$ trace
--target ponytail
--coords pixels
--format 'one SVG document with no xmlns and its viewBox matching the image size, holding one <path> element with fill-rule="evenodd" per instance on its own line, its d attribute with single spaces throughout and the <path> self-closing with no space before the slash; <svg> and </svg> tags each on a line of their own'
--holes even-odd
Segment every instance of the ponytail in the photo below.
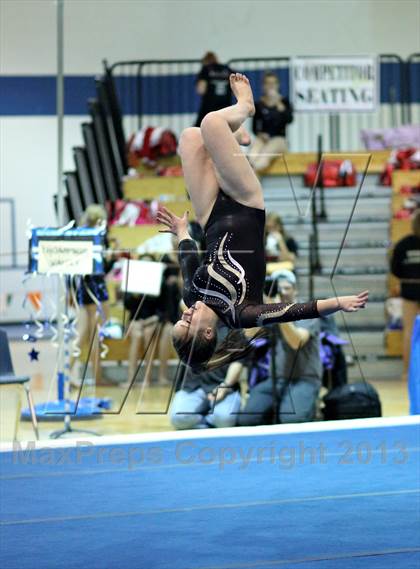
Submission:
<svg viewBox="0 0 420 569">
<path fill-rule="evenodd" d="M 193 371 L 198 373 L 208 371 L 212 371 L 218 368 L 229 364 L 244 358 L 250 354 L 254 348 L 253 341 L 258 338 L 267 337 L 267 331 L 261 327 L 251 338 L 246 337 L 242 330 L 231 330 L 219 345 L 209 360 L 201 364 L 191 366 Z"/>
</svg>

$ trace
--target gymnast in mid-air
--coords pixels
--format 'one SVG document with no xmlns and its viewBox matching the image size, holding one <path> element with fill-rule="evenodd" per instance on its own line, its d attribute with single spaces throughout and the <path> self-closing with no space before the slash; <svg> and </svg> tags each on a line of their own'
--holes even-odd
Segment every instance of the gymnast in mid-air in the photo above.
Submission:
<svg viewBox="0 0 420 569">
<path fill-rule="evenodd" d="M 353 312 L 365 307 L 368 297 L 368 290 L 355 295 L 316 300 L 305 303 L 264 303 L 263 298 L 266 271 L 264 242 L 265 214 L 262 186 L 240 146 L 250 144 L 249 135 L 241 124 L 255 113 L 252 90 L 248 79 L 244 74 L 235 73 L 230 76 L 231 89 L 237 100 L 236 104 L 208 114 L 203 118 L 200 127 L 185 128 L 180 138 L 179 149 L 186 186 L 198 221 L 204 231 L 206 246 L 204 257 L 201 261 L 196 243 L 188 233 L 188 211 L 180 218 L 164 208 L 158 215 L 158 221 L 178 238 L 179 258 L 184 282 L 183 299 L 187 308 L 173 329 L 173 341 L 180 358 L 194 369 L 205 369 L 214 357 L 217 341 L 217 327 L 220 322 L 233 329 L 263 327 L 274 323 L 315 318 L 338 311 Z"/>
</svg>

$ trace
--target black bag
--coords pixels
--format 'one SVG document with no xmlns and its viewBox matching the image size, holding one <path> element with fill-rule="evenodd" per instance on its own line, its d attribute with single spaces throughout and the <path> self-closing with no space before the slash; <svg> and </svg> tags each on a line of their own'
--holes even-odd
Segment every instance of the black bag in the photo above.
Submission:
<svg viewBox="0 0 420 569">
<path fill-rule="evenodd" d="M 336 387 L 330 390 L 323 398 L 324 405 L 323 412 L 325 420 L 338 420 L 358 418 L 378 417 L 382 416 L 381 408 L 381 404 L 378 393 L 372 385 L 366 382 L 355 382 L 357 383 L 348 384 Z"/>
</svg>

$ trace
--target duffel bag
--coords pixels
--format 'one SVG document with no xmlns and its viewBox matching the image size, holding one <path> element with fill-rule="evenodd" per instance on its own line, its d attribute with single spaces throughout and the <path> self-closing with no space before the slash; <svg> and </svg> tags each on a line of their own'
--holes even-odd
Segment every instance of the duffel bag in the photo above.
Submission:
<svg viewBox="0 0 420 569">
<path fill-rule="evenodd" d="M 339 386 L 332 389 L 323 397 L 323 414 L 325 420 L 338 420 L 358 418 L 378 417 L 382 416 L 381 405 L 378 393 L 372 385 L 366 382 L 357 382 Z"/>
</svg>

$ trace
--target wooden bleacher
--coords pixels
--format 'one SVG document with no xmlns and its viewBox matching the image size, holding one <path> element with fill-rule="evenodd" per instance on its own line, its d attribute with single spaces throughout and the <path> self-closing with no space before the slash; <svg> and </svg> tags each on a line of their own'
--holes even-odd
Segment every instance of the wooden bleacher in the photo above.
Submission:
<svg viewBox="0 0 420 569">
<path fill-rule="evenodd" d="M 152 224 L 144 224 L 146 225 L 126 226 L 120 226 L 114 225 L 110 226 L 109 235 L 118 241 L 118 248 L 123 249 L 136 250 L 139 246 L 149 239 L 157 235 L 160 226 Z M 179 201 L 172 201 L 164 202 L 165 206 L 176 215 L 182 216 L 187 209 L 189 212 L 189 219 L 194 221 L 195 217 L 191 204 L 189 200 L 184 199 Z"/>
<path fill-rule="evenodd" d="M 187 199 L 188 197 L 183 177 L 167 176 L 151 176 L 140 178 L 128 178 L 124 181 L 123 188 L 124 198 L 128 200 L 140 200 L 138 199 L 149 200 L 163 198 L 167 200 L 178 200 Z"/>
<path fill-rule="evenodd" d="M 188 207 L 188 197 L 183 176 L 155 176 L 150 168 L 140 165 L 137 170 L 142 177 L 136 178 L 126 178 L 123 185 L 124 197 L 129 200 L 142 199 L 160 199 L 176 213 L 183 213 L 183 208 L 190 210 L 190 219 L 193 219 L 192 207 Z M 317 153 L 288 153 L 281 157 L 277 158 L 263 174 L 265 176 L 286 176 L 287 172 L 291 175 L 304 175 L 309 164 L 316 161 Z M 359 173 L 363 171 L 370 155 L 372 156 L 368 172 L 370 174 L 378 174 L 382 171 L 389 156 L 390 151 L 361 151 L 352 153 L 325 153 L 324 156 L 328 159 L 341 159 L 346 158 L 351 159 Z M 122 248 L 135 248 L 152 236 L 151 232 L 157 232 L 155 227 L 138 226 L 130 228 L 112 226 L 110 231 L 111 235 L 119 239 Z M 162 161 L 162 165 L 180 165 L 180 157 L 172 157 Z"/>
<path fill-rule="evenodd" d="M 317 161 L 317 153 L 313 152 L 305 152 L 303 153 L 287 153 L 275 159 L 265 171 L 263 174 L 267 176 L 280 176 L 287 175 L 287 171 L 292 175 L 303 175 L 309 164 Z M 372 157 L 369 167 L 368 173 L 371 174 L 381 173 L 390 155 L 390 150 L 371 151 L 361 150 L 357 152 L 324 153 L 325 159 L 350 159 L 353 163 L 358 171 L 363 171 L 370 155 Z M 140 164 L 137 169 L 139 175 L 150 178 L 155 178 L 154 171 L 149 167 Z M 172 158 L 162 159 L 159 164 L 166 166 L 181 166 L 180 158 L 177 156 Z M 287 164 L 287 170 L 285 167 L 285 161 Z"/>
<path fill-rule="evenodd" d="M 264 173 L 264 175 L 271 176 L 280 176 L 288 174 L 283 163 L 286 161 L 289 173 L 295 175 L 304 174 L 309 163 L 317 162 L 317 153 L 313 152 L 303 152 L 301 153 L 288 153 L 284 154 L 284 158 L 280 156 L 274 160 Z M 381 173 L 390 154 L 390 150 L 371 151 L 361 150 L 357 152 L 324 153 L 325 159 L 351 159 L 357 170 L 362 171 L 366 165 L 369 155 L 373 156 L 369 168 L 369 174 Z M 171 158 L 161 159 L 160 164 L 164 166 L 181 166 L 180 158 L 176 156 Z M 153 170 L 149 167 L 140 164 L 137 169 L 140 175 L 153 177 Z"/>
<path fill-rule="evenodd" d="M 267 176 L 280 176 L 287 175 L 287 171 L 291 175 L 303 175 L 306 171 L 308 165 L 317 161 L 317 153 L 287 153 L 282 157 L 276 158 L 263 174 Z M 379 174 L 383 169 L 390 154 L 389 150 L 381 151 L 362 151 L 359 152 L 323 153 L 324 158 L 329 160 L 340 159 L 348 159 L 352 161 L 357 171 L 363 172 L 368 162 L 369 156 L 372 156 L 368 171 L 369 174 Z"/>
</svg>

